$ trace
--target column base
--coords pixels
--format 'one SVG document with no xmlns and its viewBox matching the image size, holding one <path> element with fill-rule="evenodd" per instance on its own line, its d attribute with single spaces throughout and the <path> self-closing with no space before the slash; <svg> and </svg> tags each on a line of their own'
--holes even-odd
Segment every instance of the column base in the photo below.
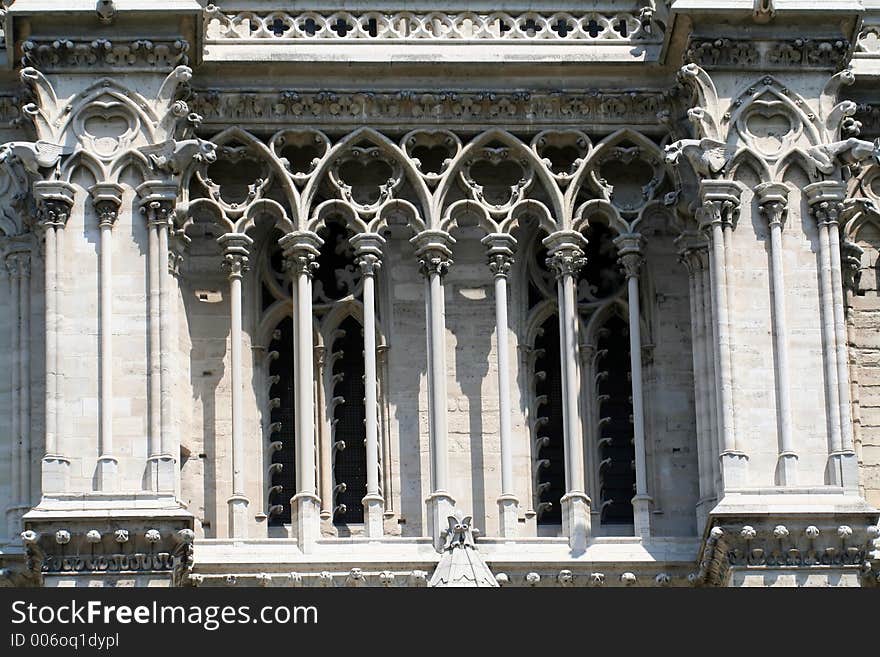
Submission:
<svg viewBox="0 0 880 657">
<path fill-rule="evenodd" d="M 448 527 L 448 519 L 453 513 L 455 506 L 455 500 L 445 491 L 435 491 L 426 500 L 428 515 L 428 534 L 433 540 L 435 549 L 439 552 L 442 551 L 445 541 L 445 536 L 443 533 Z"/>
<path fill-rule="evenodd" d="M 244 539 L 248 537 L 248 514 L 249 500 L 245 496 L 233 495 L 227 500 L 229 514 L 228 525 L 228 533 L 230 538 Z"/>
<path fill-rule="evenodd" d="M 41 464 L 41 473 L 42 495 L 49 496 L 69 491 L 70 469 L 70 460 L 60 455 L 50 455 L 48 454 L 43 457 Z"/>
<path fill-rule="evenodd" d="M 384 499 L 380 494 L 372 495 L 368 494 L 363 498 L 364 514 L 364 527 L 366 536 L 373 538 L 381 538 L 384 533 Z"/>
<path fill-rule="evenodd" d="M 723 486 L 725 490 L 745 488 L 748 484 L 748 457 L 745 453 L 736 451 L 725 451 L 719 455 L 721 469 Z"/>
<path fill-rule="evenodd" d="M 102 456 L 98 458 L 95 474 L 95 481 L 94 479 L 95 490 L 103 493 L 116 492 L 118 488 L 118 460 L 112 456 Z"/>
<path fill-rule="evenodd" d="M 563 532 L 568 537 L 571 550 L 579 553 L 585 551 L 591 534 L 591 517 L 590 512 L 591 500 L 585 493 L 578 491 L 572 491 L 563 496 L 560 500 Z"/>
<path fill-rule="evenodd" d="M 797 455 L 791 452 L 784 452 L 778 455 L 776 474 L 776 483 L 780 486 L 795 486 L 797 483 L 797 471 L 798 459 Z"/>
<path fill-rule="evenodd" d="M 846 492 L 858 493 L 858 463 L 855 453 L 851 451 L 842 451 L 840 452 L 834 452 L 829 455 L 827 465 L 827 481 L 829 485 L 844 487 Z"/>
<path fill-rule="evenodd" d="M 651 518 L 653 499 L 647 495 L 636 495 L 632 500 L 634 523 L 634 532 L 635 536 L 645 539 L 651 538 Z"/>
<path fill-rule="evenodd" d="M 176 486 L 176 460 L 169 455 L 156 455 L 158 456 L 149 457 L 147 463 L 147 474 L 149 485 L 148 489 L 157 492 L 167 492 L 171 493 L 175 492 Z"/>
<path fill-rule="evenodd" d="M 515 538 L 518 533 L 518 521 L 519 501 L 517 497 L 513 495 L 501 495 L 497 501 L 499 508 L 499 536 L 506 538 Z"/>
<path fill-rule="evenodd" d="M 320 500 L 316 494 L 303 492 L 295 495 L 291 500 L 292 528 L 300 550 L 304 553 L 311 553 L 314 548 L 321 533 Z"/>
</svg>

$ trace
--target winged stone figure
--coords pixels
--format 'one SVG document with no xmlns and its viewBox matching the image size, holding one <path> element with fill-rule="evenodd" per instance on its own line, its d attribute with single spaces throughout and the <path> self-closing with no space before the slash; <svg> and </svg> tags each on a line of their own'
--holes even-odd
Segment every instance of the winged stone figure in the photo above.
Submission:
<svg viewBox="0 0 880 657">
<path fill-rule="evenodd" d="M 702 139 L 682 139 L 665 147 L 665 160 L 671 164 L 677 164 L 682 156 L 688 161 L 695 172 L 701 176 L 710 177 L 723 171 L 733 154 L 733 150 L 721 142 L 707 138 Z"/>
<path fill-rule="evenodd" d="M 0 162 L 19 160 L 28 173 L 38 174 L 40 168 L 46 168 L 53 167 L 58 161 L 61 155 L 68 154 L 70 150 L 61 145 L 46 141 L 40 140 L 36 142 L 10 142 L 0 146 Z"/>
</svg>

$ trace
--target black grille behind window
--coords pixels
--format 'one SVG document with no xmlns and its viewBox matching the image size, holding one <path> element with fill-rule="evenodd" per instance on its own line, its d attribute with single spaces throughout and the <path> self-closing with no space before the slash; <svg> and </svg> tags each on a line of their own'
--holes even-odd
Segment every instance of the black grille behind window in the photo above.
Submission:
<svg viewBox="0 0 880 657">
<path fill-rule="evenodd" d="M 267 436 L 270 441 L 281 441 L 283 447 L 278 451 L 272 451 L 272 463 L 281 465 L 280 472 L 275 468 L 271 478 L 272 493 L 269 499 L 269 505 L 283 505 L 283 511 L 270 517 L 270 525 L 279 525 L 291 522 L 291 512 L 290 501 L 296 491 L 294 389 L 293 344 L 293 325 L 291 317 L 287 317 L 280 322 L 276 330 L 275 337 L 270 345 L 270 349 L 278 352 L 279 357 L 271 362 L 269 375 L 278 377 L 278 382 L 272 385 L 269 391 L 269 398 L 279 398 L 281 405 L 271 410 L 271 423 L 280 423 L 280 430 Z M 277 490 L 276 486 L 281 486 L 281 491 Z"/>
<path fill-rule="evenodd" d="M 538 418 L 547 418 L 539 427 L 535 439 L 538 446 L 536 457 L 538 496 L 538 524 L 561 524 L 560 498 L 565 494 L 565 478 L 562 397 L 562 384 L 558 319 L 554 314 L 543 323 L 541 335 L 535 340 L 535 348 L 542 351 L 535 364 L 535 390 L 538 397 L 546 395 L 547 401 L 537 408 Z"/>
<path fill-rule="evenodd" d="M 605 524 L 633 524 L 633 510 L 631 501 L 635 491 L 634 455 L 631 395 L 629 334 L 628 323 L 614 315 L 604 326 L 600 333 L 598 344 L 600 355 L 597 361 L 599 377 L 598 392 L 600 396 L 599 413 L 600 418 L 608 418 L 600 425 L 599 442 L 599 467 L 601 522 Z"/>
<path fill-rule="evenodd" d="M 366 479 L 364 381 L 364 367 L 362 326 L 353 318 L 349 317 L 341 323 L 339 327 L 345 334 L 336 339 L 333 346 L 333 352 L 343 351 L 344 356 L 334 364 L 333 374 L 342 376 L 334 388 L 334 396 L 343 397 L 344 401 L 335 408 L 334 416 L 335 426 L 334 438 L 337 444 L 342 440 L 346 447 L 335 451 L 334 474 L 337 490 L 334 522 L 338 524 L 364 522 L 364 512 L 362 500 L 366 492 Z M 341 491 L 341 484 L 345 484 L 345 489 Z"/>
</svg>

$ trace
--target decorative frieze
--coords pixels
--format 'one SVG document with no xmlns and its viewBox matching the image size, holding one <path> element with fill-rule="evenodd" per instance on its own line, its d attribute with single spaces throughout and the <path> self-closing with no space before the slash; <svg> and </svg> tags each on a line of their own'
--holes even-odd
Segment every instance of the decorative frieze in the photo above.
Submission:
<svg viewBox="0 0 880 657">
<path fill-rule="evenodd" d="M 515 14 L 498 11 L 489 13 L 432 11 L 426 12 L 406 11 L 391 13 L 367 10 L 353 13 L 348 11 L 224 11 L 214 5 L 208 5 L 204 14 L 204 30 L 208 42 L 291 41 L 306 41 L 337 44 L 342 41 L 433 41 L 442 40 L 492 42 L 531 40 L 547 43 L 588 42 L 592 44 L 631 42 L 662 43 L 664 35 L 663 25 L 653 19 L 653 11 L 644 9 L 640 12 L 591 12 L 574 14 L 562 12 L 527 12 Z"/>
<path fill-rule="evenodd" d="M 876 544 L 880 531 L 876 525 L 852 525 L 823 522 L 821 518 L 763 519 L 760 524 L 737 523 L 734 518 L 712 527 L 701 554 L 700 570 L 688 576 L 693 584 L 721 585 L 725 583 L 732 568 L 757 570 L 778 569 L 806 572 L 814 571 L 826 573 L 831 569 L 854 569 L 867 576 L 876 571 L 878 554 Z M 851 521 L 863 521 L 861 517 L 852 517 Z"/>
<path fill-rule="evenodd" d="M 97 71 L 113 71 L 170 70 L 179 65 L 188 65 L 189 42 L 183 39 L 161 40 L 122 38 L 112 40 L 101 38 L 92 40 L 86 39 L 41 39 L 27 39 L 22 44 L 22 67 L 30 66 L 42 71 L 76 68 Z"/>
<path fill-rule="evenodd" d="M 662 112 L 677 114 L 676 103 L 680 88 L 674 87 L 665 91 L 637 90 L 621 92 L 603 92 L 593 89 L 578 91 L 466 91 L 454 90 L 432 91 L 406 90 L 384 92 L 319 90 L 315 91 L 286 90 L 282 91 L 197 89 L 189 101 L 192 111 L 203 117 L 205 125 L 253 124 L 302 124 L 311 127 L 372 124 L 376 126 L 447 125 L 484 125 L 488 122 L 521 126 L 529 131 L 554 127 L 582 127 L 586 122 L 601 125 L 637 125 L 661 130 L 656 116 Z"/>
<path fill-rule="evenodd" d="M 840 70 L 845 67 L 850 57 L 852 45 L 847 39 L 817 39 L 801 38 L 785 40 L 763 41 L 711 37 L 693 37 L 689 42 L 685 57 L 686 63 L 694 63 L 706 69 L 719 68 L 741 68 L 758 67 L 764 70 L 789 70 L 793 67 L 803 70 L 804 68 Z"/>
</svg>

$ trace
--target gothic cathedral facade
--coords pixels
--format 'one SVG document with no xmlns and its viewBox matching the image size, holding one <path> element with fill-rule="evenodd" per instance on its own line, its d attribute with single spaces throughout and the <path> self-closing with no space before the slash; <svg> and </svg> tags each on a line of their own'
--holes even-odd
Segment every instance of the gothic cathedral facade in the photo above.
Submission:
<svg viewBox="0 0 880 657">
<path fill-rule="evenodd" d="M 286 3 L 267 0 L 5 0 L 0 50 L 0 542 L 0 586 L 667 586 L 878 586 L 880 574 L 880 3 L 876 0 L 629 0 L 433 3 L 402 0 Z"/>
</svg>

